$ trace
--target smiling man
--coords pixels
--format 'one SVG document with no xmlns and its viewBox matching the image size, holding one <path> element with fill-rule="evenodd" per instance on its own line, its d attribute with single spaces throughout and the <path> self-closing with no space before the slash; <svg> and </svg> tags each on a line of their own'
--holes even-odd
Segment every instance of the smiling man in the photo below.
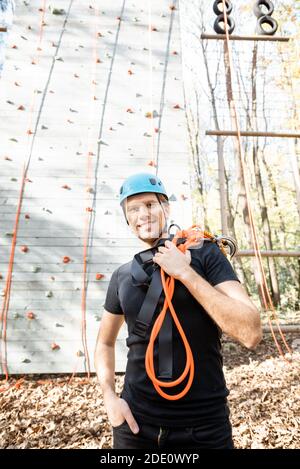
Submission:
<svg viewBox="0 0 300 469">
<path fill-rule="evenodd" d="M 262 336 L 259 312 L 248 296 L 226 257 L 215 243 L 205 241 L 200 248 L 189 249 L 183 254 L 169 239 L 168 228 L 169 206 L 168 197 L 161 180 L 149 173 L 140 173 L 127 178 L 120 190 L 120 201 L 126 221 L 131 230 L 150 248 L 136 255 L 132 261 L 122 265 L 113 272 L 108 289 L 95 351 L 95 367 L 103 393 L 104 403 L 113 431 L 114 448 L 139 449 L 171 448 L 176 449 L 233 449 L 232 435 L 227 398 L 229 393 L 224 379 L 220 338 L 222 331 L 249 348 L 255 348 Z M 195 368 L 194 378 L 190 389 L 180 400 L 167 400 L 157 392 L 145 370 L 145 357 L 152 326 L 162 308 L 165 294 L 157 283 L 157 292 L 153 286 L 157 267 L 161 267 L 167 275 L 174 277 L 175 287 L 172 302 L 193 353 Z M 186 354 L 180 335 L 167 314 L 164 326 L 164 338 L 154 345 L 154 361 L 158 378 L 167 382 L 177 379 L 185 368 Z M 120 397 L 115 393 L 115 346 L 117 335 L 125 319 L 128 330 L 127 345 L 129 349 L 123 390 Z M 168 394 L 175 395 L 186 386 L 186 378 L 177 388 Z M 153 315 L 149 321 L 149 313 L 153 308 Z M 148 314 L 148 324 L 144 319 Z"/>
</svg>

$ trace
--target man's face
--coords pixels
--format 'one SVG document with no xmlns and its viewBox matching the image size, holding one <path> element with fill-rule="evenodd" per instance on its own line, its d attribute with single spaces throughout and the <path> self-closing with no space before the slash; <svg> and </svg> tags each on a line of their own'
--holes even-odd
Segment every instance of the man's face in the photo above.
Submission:
<svg viewBox="0 0 300 469">
<path fill-rule="evenodd" d="M 161 231 L 164 227 L 169 214 L 169 205 L 162 202 L 163 208 L 157 199 L 156 195 L 152 193 L 144 193 L 132 196 L 127 199 L 125 205 L 126 216 L 130 227 L 139 239 L 151 245 L 160 235 Z"/>
</svg>

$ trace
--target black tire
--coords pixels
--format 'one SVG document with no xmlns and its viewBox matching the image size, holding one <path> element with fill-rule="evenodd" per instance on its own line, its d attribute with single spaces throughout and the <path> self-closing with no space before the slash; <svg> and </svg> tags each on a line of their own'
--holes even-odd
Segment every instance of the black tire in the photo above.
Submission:
<svg viewBox="0 0 300 469">
<path fill-rule="evenodd" d="M 278 26 L 278 25 L 277 21 L 273 18 L 269 16 L 263 16 L 258 19 L 257 26 L 256 30 L 259 35 L 265 35 L 272 36 L 276 33 Z M 267 24 L 272 27 L 271 28 L 270 30 L 265 30 L 263 26 L 265 24 Z"/>
<path fill-rule="evenodd" d="M 218 16 L 218 15 L 223 14 L 223 11 L 219 9 L 219 5 L 223 3 L 222 0 L 215 0 L 214 4 L 213 5 L 213 9 L 214 13 Z M 227 15 L 229 15 L 232 11 L 232 4 L 230 0 L 225 0 L 226 10 Z"/>
<path fill-rule="evenodd" d="M 256 17 L 259 18 L 265 16 L 270 16 L 272 15 L 274 10 L 274 6 L 271 0 L 257 0 L 253 8 L 253 11 Z M 262 9 L 263 5 L 264 6 L 267 8 L 267 12 L 264 12 Z"/>
<path fill-rule="evenodd" d="M 218 34 L 226 34 L 225 27 L 225 21 L 224 14 L 219 14 L 214 23 L 214 31 Z M 227 19 L 228 24 L 229 28 L 229 33 L 230 35 L 233 31 L 235 27 L 235 23 L 232 17 L 228 16 Z M 220 23 L 224 23 L 224 27 L 221 27 Z"/>
</svg>

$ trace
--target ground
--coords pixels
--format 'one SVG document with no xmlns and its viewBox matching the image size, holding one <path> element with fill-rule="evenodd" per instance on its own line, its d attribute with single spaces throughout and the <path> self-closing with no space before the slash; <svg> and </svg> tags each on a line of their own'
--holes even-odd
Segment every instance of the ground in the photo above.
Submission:
<svg viewBox="0 0 300 469">
<path fill-rule="evenodd" d="M 18 382 L 16 377 L 10 379 L 11 388 L 0 394 L 0 448 L 110 448 L 112 443 L 112 434 L 103 405 L 101 390 L 93 376 L 88 383 L 83 377 L 75 377 L 69 382 L 70 376 L 31 376 L 26 376 L 23 382 Z M 300 441 L 300 414 L 299 397 L 300 354 L 297 350 L 297 334 L 286 334 L 288 343 L 295 348 L 293 360 L 290 364 L 278 355 L 271 337 L 267 335 L 254 352 L 225 339 L 223 344 L 225 373 L 227 384 L 230 390 L 229 400 L 235 447 L 240 448 L 298 448 Z M 117 391 L 121 389 L 123 381 L 123 374 L 116 377 Z"/>
</svg>

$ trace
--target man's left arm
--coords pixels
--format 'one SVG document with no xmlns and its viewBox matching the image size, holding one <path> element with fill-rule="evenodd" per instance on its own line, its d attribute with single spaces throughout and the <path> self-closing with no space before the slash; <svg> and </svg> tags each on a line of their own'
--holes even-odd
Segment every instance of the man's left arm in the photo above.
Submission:
<svg viewBox="0 0 300 469">
<path fill-rule="evenodd" d="M 222 331 L 240 342 L 248 348 L 255 348 L 262 338 L 262 331 L 259 312 L 248 296 L 244 288 L 238 280 L 233 280 L 236 276 L 233 271 L 231 265 L 215 245 L 211 245 L 207 252 L 205 267 L 207 277 L 211 283 L 206 280 L 190 266 L 191 256 L 189 250 L 184 254 L 171 242 L 167 240 L 164 246 L 158 247 L 158 252 L 153 258 L 154 262 L 161 266 L 165 272 L 183 283 L 196 300 L 201 304 L 208 314 L 215 322 L 220 327 Z"/>
<path fill-rule="evenodd" d="M 194 297 L 203 307 L 209 315 L 221 329 L 225 333 L 237 340 L 250 349 L 255 348 L 262 338 L 262 331 L 259 311 L 249 298 L 244 288 L 238 281 L 232 280 L 225 281 L 218 284 L 213 287 L 207 281 L 188 265 L 182 270 L 178 280 L 180 280 Z"/>
</svg>

